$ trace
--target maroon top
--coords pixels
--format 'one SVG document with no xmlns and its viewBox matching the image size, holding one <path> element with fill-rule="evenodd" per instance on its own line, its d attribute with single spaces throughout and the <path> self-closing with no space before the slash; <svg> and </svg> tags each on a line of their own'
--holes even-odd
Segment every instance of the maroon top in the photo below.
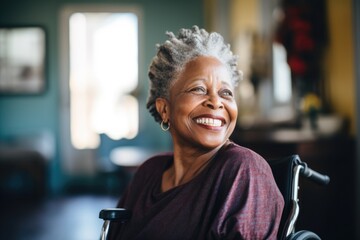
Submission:
<svg viewBox="0 0 360 240">
<path fill-rule="evenodd" d="M 270 167 L 262 157 L 248 149 L 232 143 L 219 151 L 202 172 L 190 181 L 165 192 L 161 192 L 162 174 L 173 162 L 173 154 L 166 154 L 155 156 L 144 163 L 136 173 L 127 191 L 118 206 L 132 211 L 132 219 L 121 227 L 117 223 L 111 224 L 109 239 L 186 240 L 203 239 L 276 239 L 279 224 L 284 204 L 283 198 L 276 185 Z"/>
</svg>

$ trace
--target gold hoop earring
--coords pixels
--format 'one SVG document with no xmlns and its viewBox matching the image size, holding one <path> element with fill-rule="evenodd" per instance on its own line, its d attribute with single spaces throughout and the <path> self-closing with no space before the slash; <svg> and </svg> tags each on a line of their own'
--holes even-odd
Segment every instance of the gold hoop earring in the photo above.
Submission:
<svg viewBox="0 0 360 240">
<path fill-rule="evenodd" d="M 165 123 L 164 121 L 165 120 L 163 120 L 160 125 L 161 129 L 164 131 L 168 131 L 170 128 L 170 122 Z M 165 124 L 165 127 L 164 125 Z"/>
</svg>

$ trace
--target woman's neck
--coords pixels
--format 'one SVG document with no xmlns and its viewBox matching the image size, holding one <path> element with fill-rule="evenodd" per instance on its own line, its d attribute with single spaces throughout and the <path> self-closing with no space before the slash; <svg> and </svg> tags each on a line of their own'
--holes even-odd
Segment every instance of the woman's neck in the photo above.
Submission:
<svg viewBox="0 0 360 240">
<path fill-rule="evenodd" d="M 164 172 L 162 180 L 162 191 L 166 191 L 170 189 L 186 183 L 193 179 L 196 176 L 207 166 L 210 161 L 218 151 L 223 145 L 218 147 L 210 150 L 206 149 L 180 147 L 174 146 L 174 160 L 172 165 Z"/>
</svg>

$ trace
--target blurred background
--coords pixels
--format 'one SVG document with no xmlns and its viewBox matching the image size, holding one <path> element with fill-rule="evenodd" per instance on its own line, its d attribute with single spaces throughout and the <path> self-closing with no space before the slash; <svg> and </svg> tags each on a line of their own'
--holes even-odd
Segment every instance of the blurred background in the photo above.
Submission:
<svg viewBox="0 0 360 240">
<path fill-rule="evenodd" d="M 239 144 L 250 148 L 269 159 L 296 153 L 311 167 L 332 177 L 330 186 L 322 187 L 305 180 L 301 181 L 298 228 L 314 231 L 324 239 L 360 239 L 360 192 L 359 185 L 360 159 L 357 153 L 360 147 L 358 142 L 360 113 L 358 96 L 360 76 L 359 64 L 360 60 L 360 3 L 355 0 L 167 0 L 90 0 L 16 1 L 2 0 L 0 11 L 0 239 L 79 239 L 90 240 L 99 238 L 102 221 L 98 217 L 98 212 L 103 208 L 115 206 L 137 167 L 148 157 L 159 152 L 171 151 L 171 139 L 154 121 L 145 108 L 148 90 L 147 67 L 156 51 L 155 45 L 166 40 L 165 32 L 196 25 L 222 34 L 239 58 L 239 66 L 245 77 L 235 91 L 239 108 L 238 124 L 231 138 Z"/>
</svg>

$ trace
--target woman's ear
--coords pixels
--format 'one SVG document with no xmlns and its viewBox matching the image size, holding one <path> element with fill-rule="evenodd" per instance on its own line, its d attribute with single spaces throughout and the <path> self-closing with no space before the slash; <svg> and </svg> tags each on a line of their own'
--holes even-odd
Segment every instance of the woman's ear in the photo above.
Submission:
<svg viewBox="0 0 360 240">
<path fill-rule="evenodd" d="M 169 118 L 169 106 L 168 101 L 164 98 L 157 98 L 155 103 L 156 105 L 157 112 L 159 113 L 163 121 L 168 122 Z"/>
</svg>

